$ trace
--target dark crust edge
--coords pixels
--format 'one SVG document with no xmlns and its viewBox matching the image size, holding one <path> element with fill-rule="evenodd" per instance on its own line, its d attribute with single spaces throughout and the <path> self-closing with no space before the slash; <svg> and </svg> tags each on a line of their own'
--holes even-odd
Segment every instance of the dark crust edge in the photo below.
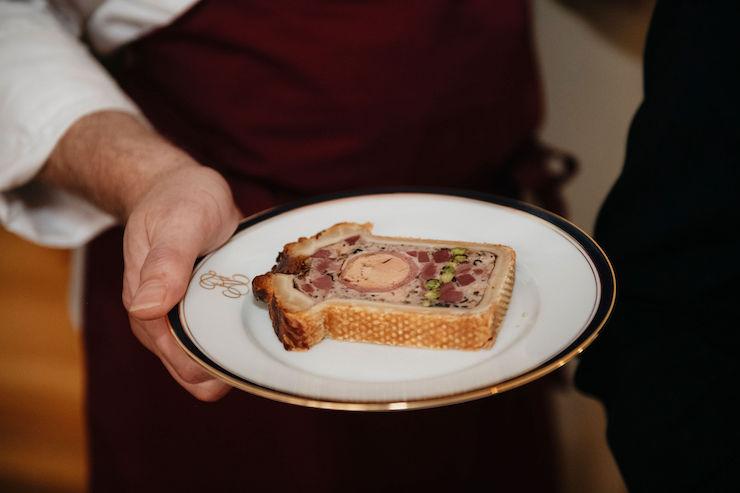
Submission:
<svg viewBox="0 0 740 493">
<path fill-rule="evenodd" d="M 311 347 L 306 336 L 306 328 L 298 321 L 290 321 L 286 315 L 286 311 L 275 294 L 273 284 L 273 274 L 269 273 L 254 277 L 252 284 L 253 292 L 256 299 L 267 304 L 274 331 L 286 350 L 293 351 L 297 351 L 307 350 Z"/>
<path fill-rule="evenodd" d="M 302 256 L 296 256 L 289 254 L 285 249 L 278 254 L 275 265 L 272 269 L 272 272 L 286 274 L 298 275 L 307 270 L 309 266 L 305 263 L 308 257 Z"/>
</svg>

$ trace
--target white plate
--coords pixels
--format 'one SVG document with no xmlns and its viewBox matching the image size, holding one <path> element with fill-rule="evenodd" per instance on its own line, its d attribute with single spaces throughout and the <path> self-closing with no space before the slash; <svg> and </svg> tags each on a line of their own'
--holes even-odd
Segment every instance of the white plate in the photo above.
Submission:
<svg viewBox="0 0 740 493">
<path fill-rule="evenodd" d="M 230 242 L 198 263 L 185 298 L 168 316 L 173 332 L 184 349 L 209 371 L 241 389 L 276 400 L 314 407 L 351 410 L 388 410 L 440 406 L 490 395 L 527 383 L 565 364 L 592 342 L 611 312 L 615 295 L 614 272 L 604 253 L 589 236 L 562 218 L 520 202 L 471 192 L 386 191 L 375 193 L 333 195 L 270 210 L 244 220 Z M 377 235 L 506 244 L 517 252 L 516 281 L 510 306 L 494 348 L 480 351 L 427 350 L 325 340 L 307 352 L 286 352 L 273 331 L 266 307 L 252 297 L 250 280 L 270 270 L 282 245 L 316 233 L 340 221 L 372 222 Z"/>
</svg>

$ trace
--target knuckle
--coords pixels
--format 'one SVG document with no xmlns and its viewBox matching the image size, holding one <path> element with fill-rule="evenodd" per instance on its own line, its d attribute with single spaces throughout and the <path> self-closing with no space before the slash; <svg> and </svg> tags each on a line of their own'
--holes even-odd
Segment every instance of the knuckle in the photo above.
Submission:
<svg viewBox="0 0 740 493">
<path fill-rule="evenodd" d="M 204 388 L 199 388 L 191 390 L 191 392 L 196 399 L 203 402 L 214 402 L 218 400 L 222 397 L 222 392 L 216 389 Z"/>
<path fill-rule="evenodd" d="M 130 294 L 125 288 L 122 292 L 121 298 L 125 309 L 128 311 L 130 309 L 132 296 Z"/>
<path fill-rule="evenodd" d="M 173 272 L 177 272 L 176 266 L 182 264 L 182 254 L 173 248 L 166 246 L 156 246 L 151 249 L 148 254 L 145 263 L 142 267 L 142 281 L 158 278 L 167 279 Z"/>
<path fill-rule="evenodd" d="M 170 246 L 159 245 L 152 247 L 147 256 L 147 262 L 153 266 L 160 266 L 168 264 L 179 259 L 180 253 L 174 248 Z"/>
<path fill-rule="evenodd" d="M 213 378 L 201 368 L 194 364 L 187 364 L 179 368 L 178 372 L 183 381 L 189 384 L 197 385 L 207 381 Z"/>
<path fill-rule="evenodd" d="M 121 299 L 123 304 L 127 311 L 130 309 L 131 303 L 133 299 L 133 293 L 132 284 L 129 280 L 130 275 L 124 274 L 122 289 L 121 294 Z"/>
</svg>

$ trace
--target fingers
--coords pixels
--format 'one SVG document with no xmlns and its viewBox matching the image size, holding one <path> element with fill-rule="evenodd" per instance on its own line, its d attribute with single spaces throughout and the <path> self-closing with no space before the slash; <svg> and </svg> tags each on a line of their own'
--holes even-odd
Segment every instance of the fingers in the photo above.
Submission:
<svg viewBox="0 0 740 493">
<path fill-rule="evenodd" d="M 200 400 L 210 402 L 215 401 L 227 394 L 232 387 L 210 374 L 194 361 L 179 347 L 163 319 L 145 322 L 131 318 L 131 326 L 134 333 L 139 340 L 145 347 L 158 356 L 172 377 L 191 394 Z"/>
<path fill-rule="evenodd" d="M 139 254 L 141 248 L 131 248 L 126 257 L 126 265 L 123 287 L 123 301 L 129 312 L 132 330 L 142 344 L 159 357 L 165 367 L 171 375 L 181 386 L 198 399 L 204 401 L 215 401 L 224 396 L 232 388 L 210 374 L 188 356 L 176 342 L 165 320 L 167 313 L 183 296 L 189 282 L 193 264 L 201 246 L 197 242 L 180 239 L 176 241 L 169 238 L 165 241 L 155 242 L 145 255 Z M 136 264 L 141 266 L 137 273 Z"/>
<path fill-rule="evenodd" d="M 192 395 L 203 402 L 214 402 L 222 398 L 231 390 L 230 386 L 215 378 L 195 384 L 185 381 L 166 359 L 162 359 L 163 364 L 173 378 L 186 390 Z"/>
<path fill-rule="evenodd" d="M 128 216 L 124 237 L 124 276 L 122 300 L 130 315 L 132 329 L 143 344 L 160 358 L 170 373 L 184 387 L 201 400 L 214 400 L 224 395 L 230 387 L 207 373 L 180 348 L 167 327 L 164 317 L 184 296 L 192 274 L 193 265 L 197 256 L 211 251 L 227 241 L 237 226 L 240 215 L 235 205 L 227 182 L 217 172 L 201 166 L 184 166 L 164 177 L 144 195 L 140 197 Z"/>
</svg>

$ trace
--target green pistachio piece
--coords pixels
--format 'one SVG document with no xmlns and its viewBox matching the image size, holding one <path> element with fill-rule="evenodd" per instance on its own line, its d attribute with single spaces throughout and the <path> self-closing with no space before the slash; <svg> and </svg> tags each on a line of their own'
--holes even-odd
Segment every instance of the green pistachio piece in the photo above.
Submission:
<svg viewBox="0 0 740 493">
<path fill-rule="evenodd" d="M 451 249 L 451 254 L 454 258 L 454 256 L 465 255 L 467 251 L 465 248 L 455 248 Z"/>
<path fill-rule="evenodd" d="M 445 272 L 443 271 L 440 276 L 440 279 L 442 283 L 447 283 L 451 282 L 454 277 L 454 272 Z"/>
<path fill-rule="evenodd" d="M 468 258 L 467 255 L 466 255 L 460 254 L 462 255 L 455 255 L 454 258 L 453 258 L 456 263 L 460 263 L 467 262 Z"/>
<path fill-rule="evenodd" d="M 440 280 L 436 279 L 429 279 L 425 284 L 426 289 L 430 290 L 434 290 L 438 289 L 441 285 L 441 284 Z"/>
<path fill-rule="evenodd" d="M 433 290 L 426 292 L 424 296 L 426 300 L 435 300 L 439 298 L 440 294 L 438 290 Z"/>
</svg>

